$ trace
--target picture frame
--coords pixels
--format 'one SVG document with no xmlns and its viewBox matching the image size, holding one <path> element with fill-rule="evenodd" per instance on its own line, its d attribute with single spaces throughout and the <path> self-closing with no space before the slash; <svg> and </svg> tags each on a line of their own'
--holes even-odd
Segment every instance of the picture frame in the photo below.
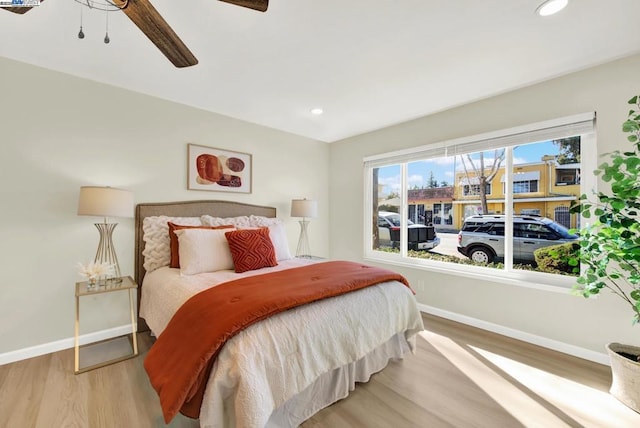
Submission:
<svg viewBox="0 0 640 428">
<path fill-rule="evenodd" d="M 187 167 L 188 175 L 187 179 L 188 183 L 187 190 L 197 190 L 248 193 L 252 192 L 252 154 L 188 143 L 187 148 L 187 155 L 188 163 Z"/>
</svg>

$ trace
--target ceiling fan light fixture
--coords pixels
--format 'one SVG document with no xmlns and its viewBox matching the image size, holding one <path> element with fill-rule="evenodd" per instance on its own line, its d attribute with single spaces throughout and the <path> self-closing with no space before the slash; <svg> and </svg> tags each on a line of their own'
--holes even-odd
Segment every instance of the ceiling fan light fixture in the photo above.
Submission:
<svg viewBox="0 0 640 428">
<path fill-rule="evenodd" d="M 537 14 L 544 17 L 552 15 L 559 12 L 567 6 L 569 0 L 546 0 L 537 7 L 536 12 Z"/>
</svg>

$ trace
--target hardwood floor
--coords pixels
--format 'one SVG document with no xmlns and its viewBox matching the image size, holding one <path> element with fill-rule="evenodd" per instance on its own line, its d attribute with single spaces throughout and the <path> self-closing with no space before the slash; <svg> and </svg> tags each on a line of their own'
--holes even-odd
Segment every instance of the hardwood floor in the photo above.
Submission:
<svg viewBox="0 0 640 428">
<path fill-rule="evenodd" d="M 385 370 L 373 376 L 370 382 L 358 386 L 349 397 L 321 411 L 303 424 L 303 428 L 368 427 L 545 427 L 640 427 L 640 416 L 617 401 L 607 393 L 611 379 L 608 367 L 576 358 L 436 317 L 424 315 L 426 329 L 418 339 L 418 352 L 399 362 L 391 362 Z M 139 341 L 141 356 L 79 375 L 73 375 L 73 349 L 0 366 L 0 427 L 18 428 L 37 427 L 79 427 L 101 428 L 124 427 L 165 427 L 158 399 L 148 381 L 142 365 L 143 358 L 152 343 L 147 334 L 140 334 Z M 179 415 L 167 426 L 176 427 L 198 427 L 198 422 Z"/>
</svg>

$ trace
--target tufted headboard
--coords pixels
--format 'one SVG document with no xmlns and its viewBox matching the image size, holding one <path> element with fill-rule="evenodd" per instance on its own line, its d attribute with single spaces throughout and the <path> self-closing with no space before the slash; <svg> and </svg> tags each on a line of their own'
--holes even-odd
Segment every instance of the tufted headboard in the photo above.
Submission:
<svg viewBox="0 0 640 428">
<path fill-rule="evenodd" d="M 164 215 L 172 217 L 194 217 L 208 214 L 217 217 L 231 217 L 255 215 L 269 217 L 276 217 L 276 208 L 229 201 L 211 200 L 199 200 L 197 201 L 163 202 L 155 203 L 141 203 L 136 206 L 135 215 L 135 280 L 138 285 L 138 314 L 139 312 L 141 291 L 145 274 L 143 253 L 145 246 L 143 238 L 143 221 L 145 217 Z M 148 327 L 145 321 L 138 316 L 138 331 L 147 331 Z"/>
</svg>

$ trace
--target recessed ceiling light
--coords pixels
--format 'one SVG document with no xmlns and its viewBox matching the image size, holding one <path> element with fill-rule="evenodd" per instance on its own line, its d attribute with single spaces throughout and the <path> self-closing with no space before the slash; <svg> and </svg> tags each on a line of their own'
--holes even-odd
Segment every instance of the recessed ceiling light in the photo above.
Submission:
<svg viewBox="0 0 640 428">
<path fill-rule="evenodd" d="M 566 7 L 568 3 L 568 0 L 547 0 L 540 4 L 536 10 L 536 13 L 541 16 L 547 16 L 552 15 L 560 11 Z"/>
<path fill-rule="evenodd" d="M 310 110 L 310 112 L 314 115 L 322 115 L 323 113 L 323 109 L 318 107 Z"/>
</svg>

